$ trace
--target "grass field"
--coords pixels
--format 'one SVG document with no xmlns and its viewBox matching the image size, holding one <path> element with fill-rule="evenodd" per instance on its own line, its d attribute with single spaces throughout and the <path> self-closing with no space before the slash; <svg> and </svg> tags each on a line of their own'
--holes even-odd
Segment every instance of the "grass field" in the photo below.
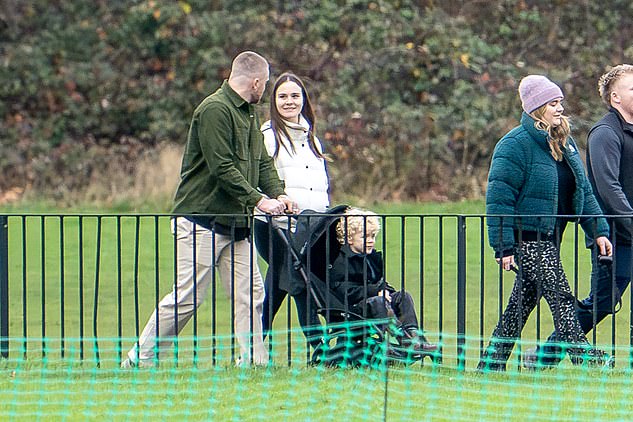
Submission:
<svg viewBox="0 0 633 422">
<path fill-rule="evenodd" d="M 242 370 L 230 367 L 192 368 L 189 364 L 176 367 L 166 365 L 158 369 L 125 371 L 57 365 L 42 366 L 33 364 L 15 369 L 4 369 L 0 387 L 4 393 L 0 411 L 2 418 L 32 420 L 148 420 L 172 418 L 198 420 L 311 420 L 315 421 L 346 420 L 352 421 L 401 420 L 628 420 L 633 407 L 630 398 L 631 372 L 590 370 L 562 368 L 541 373 L 511 372 L 504 374 L 478 374 L 471 371 L 463 372 L 448 368 L 419 367 L 364 369 L 359 370 L 310 368 L 300 366 Z"/>
<path fill-rule="evenodd" d="M 501 279 L 485 237 L 482 202 L 386 205 L 372 207 L 386 216 L 379 249 L 385 249 L 388 281 L 396 287 L 406 287 L 415 297 L 428 338 L 443 345 L 443 360 L 440 368 L 432 365 L 354 370 L 306 368 L 306 350 L 292 309 L 282 308 L 276 319 L 272 344 L 274 366 L 266 369 L 240 370 L 231 366 L 234 357 L 230 335 L 230 307 L 221 286 L 211 291 L 208 299 L 180 336 L 177 349 L 164 351 L 160 369 L 124 371 L 117 369 L 121 354 L 129 348 L 159 299 L 170 290 L 173 277 L 173 244 L 167 217 L 148 216 L 104 217 L 53 216 L 41 220 L 37 206 L 29 210 L 33 216 L 9 216 L 10 359 L 2 361 L 4 377 L 0 376 L 0 387 L 6 394 L 0 408 L 0 415 L 13 418 L 98 419 L 146 419 L 173 416 L 195 419 L 238 420 L 270 419 L 329 420 L 336 414 L 346 420 L 375 420 L 386 415 L 388 420 L 533 419 L 625 419 L 631 409 L 626 394 L 630 391 L 629 348 L 630 299 L 628 295 L 615 323 L 609 317 L 601 325 L 595 341 L 617 355 L 617 369 L 610 371 L 571 368 L 567 360 L 558 370 L 536 374 L 517 371 L 518 356 L 513 354 L 507 375 L 482 375 L 474 372 L 481 346 L 487 341 L 512 286 L 512 276 Z M 466 218 L 467 268 L 466 372 L 456 370 L 456 340 L 457 220 L 454 214 L 474 215 Z M 568 228 L 562 256 L 570 282 L 582 297 L 586 293 L 590 268 L 580 231 Z M 525 327 L 522 348 L 530 347 L 549 334 L 552 325 L 544 301 Z M 580 243 L 577 256 L 573 241 Z"/>
</svg>

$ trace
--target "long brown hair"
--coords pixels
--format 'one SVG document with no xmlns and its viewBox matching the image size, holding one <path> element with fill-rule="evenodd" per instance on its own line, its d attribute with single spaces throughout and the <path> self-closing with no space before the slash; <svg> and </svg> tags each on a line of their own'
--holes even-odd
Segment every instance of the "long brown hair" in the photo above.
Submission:
<svg viewBox="0 0 633 422">
<path fill-rule="evenodd" d="M 317 148 L 314 134 L 316 130 L 316 125 L 315 114 L 310 99 L 303 82 L 297 76 L 290 72 L 284 72 L 276 80 L 272 91 L 270 105 L 271 126 L 275 137 L 275 151 L 272 158 L 277 158 L 281 146 L 290 152 L 286 143 L 290 143 L 290 149 L 295 152 L 294 147 L 291 142 L 287 142 L 282 139 L 290 140 L 290 137 L 287 130 L 287 126 L 280 114 L 276 105 L 276 97 L 279 86 L 288 81 L 296 83 L 302 89 L 303 103 L 301 113 L 308 123 L 310 127 L 308 134 L 308 140 L 309 146 L 312 151 L 317 157 L 325 159 L 325 157 Z"/>
<path fill-rule="evenodd" d="M 561 116 L 561 125 L 554 127 L 552 126 L 544 120 L 544 117 L 547 105 L 545 104 L 529 114 L 536 120 L 535 125 L 537 129 L 546 131 L 548 134 L 548 143 L 550 148 L 551 154 L 556 161 L 562 161 L 563 157 L 563 150 L 566 146 L 568 138 L 571 132 L 568 116 Z"/>
</svg>

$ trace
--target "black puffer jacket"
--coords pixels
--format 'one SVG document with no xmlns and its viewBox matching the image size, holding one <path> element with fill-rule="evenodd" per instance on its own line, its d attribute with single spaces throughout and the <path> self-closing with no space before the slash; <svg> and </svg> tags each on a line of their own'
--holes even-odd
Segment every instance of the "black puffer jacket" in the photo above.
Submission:
<svg viewBox="0 0 633 422">
<path fill-rule="evenodd" d="M 330 269 L 330 282 L 334 293 L 342 299 L 346 300 L 348 305 L 354 305 L 359 303 L 365 299 L 373 296 L 377 296 L 380 291 L 385 290 L 392 293 L 396 290 L 384 280 L 383 273 L 383 263 L 382 254 L 374 250 L 369 254 L 358 254 L 353 252 L 347 244 L 341 248 L 341 251 Z"/>
</svg>

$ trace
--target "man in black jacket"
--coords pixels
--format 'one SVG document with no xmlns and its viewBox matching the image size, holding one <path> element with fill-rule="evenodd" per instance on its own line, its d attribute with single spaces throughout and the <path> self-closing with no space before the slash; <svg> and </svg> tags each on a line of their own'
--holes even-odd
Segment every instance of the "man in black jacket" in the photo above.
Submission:
<svg viewBox="0 0 633 422">
<path fill-rule="evenodd" d="M 609 314 L 615 313 L 618 301 L 631 280 L 633 272 L 632 248 L 633 228 L 631 216 L 633 216 L 633 65 L 621 64 L 612 68 L 599 79 L 598 86 L 599 93 L 609 111 L 591 129 L 588 136 L 587 165 L 589 178 L 596 197 L 605 215 L 624 216 L 609 219 L 614 255 L 613 264 L 600 262 L 594 251 L 592 258 L 592 285 L 590 295 L 580 303 L 576 311 L 577 316 L 583 330 L 587 333 Z M 556 344 L 556 333 L 552 333 L 546 344 L 533 354 L 528 352 L 524 357 L 526 366 L 530 367 L 540 363 L 544 366 L 556 365 L 561 359 L 562 351 Z"/>
</svg>

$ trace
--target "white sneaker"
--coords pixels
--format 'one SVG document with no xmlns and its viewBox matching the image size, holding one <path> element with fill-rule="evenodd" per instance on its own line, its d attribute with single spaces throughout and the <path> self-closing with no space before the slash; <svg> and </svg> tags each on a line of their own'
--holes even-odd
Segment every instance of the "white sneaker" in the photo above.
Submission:
<svg viewBox="0 0 633 422">
<path fill-rule="evenodd" d="M 611 355 L 608 355 L 608 356 L 605 360 L 604 364 L 602 366 L 603 369 L 610 370 L 614 368 L 615 368 L 615 357 Z"/>
<path fill-rule="evenodd" d="M 145 359 L 140 360 L 137 362 L 134 361 L 128 357 L 123 361 L 121 363 L 120 367 L 123 369 L 130 369 L 138 367 L 139 368 L 153 368 L 156 366 L 154 361 L 153 360 Z"/>
<path fill-rule="evenodd" d="M 122 361 L 120 365 L 121 369 L 130 369 L 136 367 L 136 365 L 128 358 L 127 358 L 123 361 Z"/>
<path fill-rule="evenodd" d="M 544 369 L 543 365 L 539 365 L 537 352 L 537 348 L 532 348 L 524 351 L 522 357 L 522 361 L 523 367 L 527 370 L 532 371 L 536 371 Z"/>
<path fill-rule="evenodd" d="M 248 360 L 241 357 L 239 357 L 235 359 L 235 366 L 239 368 L 248 368 L 265 367 L 269 365 L 269 364 L 268 360 L 260 360 L 250 363 L 249 364 Z"/>
</svg>

